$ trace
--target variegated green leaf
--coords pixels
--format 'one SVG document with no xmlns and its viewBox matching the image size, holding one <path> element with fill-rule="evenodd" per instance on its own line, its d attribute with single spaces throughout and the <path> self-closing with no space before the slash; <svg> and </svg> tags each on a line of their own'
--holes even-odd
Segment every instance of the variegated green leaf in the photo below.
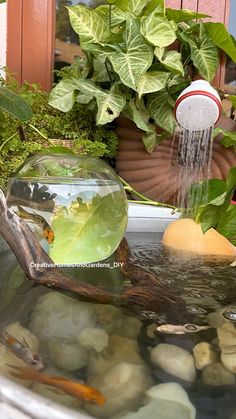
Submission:
<svg viewBox="0 0 236 419">
<path fill-rule="evenodd" d="M 72 26 L 75 32 L 81 37 L 83 44 L 88 43 L 98 43 L 102 44 L 106 42 L 111 38 L 111 34 L 104 18 L 102 15 L 94 10 L 82 5 L 78 5 L 74 6 L 68 6 L 70 21 Z"/>
<path fill-rule="evenodd" d="M 210 17 L 209 15 L 200 13 L 193 12 L 192 10 L 184 9 L 173 9 L 167 8 L 166 11 L 166 16 L 168 20 L 174 21 L 178 23 L 181 22 L 186 22 L 195 19 L 200 19 Z"/>
<path fill-rule="evenodd" d="M 90 103 L 90 102 L 93 98 L 94 97 L 90 95 L 86 95 L 83 93 L 79 92 L 76 99 L 77 102 L 82 104 L 86 104 Z"/>
<path fill-rule="evenodd" d="M 157 125 L 165 130 L 170 133 L 174 133 L 175 123 L 176 125 L 175 120 L 173 114 L 173 106 L 171 106 L 167 91 L 162 93 L 152 94 L 149 96 L 148 101 L 148 109 L 151 115 L 154 119 Z"/>
<path fill-rule="evenodd" d="M 127 0 L 106 0 L 107 3 L 111 5 L 114 5 L 120 9 L 124 11 L 129 11 L 129 5 Z"/>
<path fill-rule="evenodd" d="M 86 46 L 83 46 L 83 49 L 87 52 L 91 53 L 102 62 L 105 62 L 107 58 L 108 58 L 110 54 L 114 54 L 114 53 L 117 49 L 117 47 L 112 45 L 108 45 L 104 46 L 104 47 L 98 44 L 92 43 L 88 43 L 90 44 L 86 44 Z"/>
<path fill-rule="evenodd" d="M 157 47 L 154 52 L 157 57 L 162 64 L 169 70 L 175 73 L 179 74 L 184 75 L 184 70 L 180 53 L 176 51 L 167 51 L 163 56 L 163 48 L 159 48 Z"/>
<path fill-rule="evenodd" d="M 148 3 L 150 1 L 148 0 L 128 0 L 130 12 L 137 16 L 139 16 Z"/>
<path fill-rule="evenodd" d="M 141 76 L 137 88 L 139 96 L 140 98 L 143 94 L 150 93 L 160 91 L 166 87 L 167 81 L 170 75 L 170 74 L 166 72 L 157 71 L 153 71 L 151 72 L 147 72 Z"/>
<path fill-rule="evenodd" d="M 155 11 L 156 14 L 162 14 L 164 17 L 165 11 L 165 0 L 150 0 L 150 1 L 145 9 L 144 14 L 144 15 L 148 15 L 154 11 Z"/>
<path fill-rule="evenodd" d="M 207 22 L 204 26 L 205 26 L 207 32 L 212 42 L 225 52 L 235 63 L 236 61 L 236 47 L 235 40 L 228 32 L 224 24 L 222 23 Z"/>
<path fill-rule="evenodd" d="M 154 12 L 147 17 L 142 18 L 141 28 L 141 32 L 148 41 L 155 46 L 161 47 L 165 47 L 171 44 L 175 41 L 177 37 L 176 35 L 177 27 L 176 23 L 167 20 Z"/>
<path fill-rule="evenodd" d="M 71 78 L 73 79 L 65 79 L 58 83 L 52 90 L 50 94 L 49 100 L 49 104 L 55 108 L 58 109 L 63 112 L 66 112 L 71 110 L 75 102 L 78 92 L 80 89 L 80 85 L 77 79 L 75 78 Z"/>
<path fill-rule="evenodd" d="M 122 82 L 127 86 L 135 90 L 137 89 L 137 85 L 141 77 L 152 64 L 153 56 L 152 48 L 146 43 L 144 39 L 140 34 L 139 29 L 139 25 L 136 19 L 129 19 L 127 22 L 126 32 L 124 38 L 124 48 L 112 54 L 109 54 L 109 59 L 115 71 L 119 76 Z"/>
<path fill-rule="evenodd" d="M 215 75 L 219 62 L 218 54 L 218 50 L 216 46 L 207 38 L 205 38 L 200 46 L 191 44 L 191 58 L 195 67 L 197 68 L 199 72 L 207 81 L 211 82 Z"/>
<path fill-rule="evenodd" d="M 96 120 L 97 124 L 99 125 L 103 125 L 111 122 L 120 115 L 121 111 L 122 111 L 126 104 L 126 96 L 116 91 L 115 87 L 110 90 L 110 92 L 104 93 L 101 97 L 101 95 L 96 96 L 97 101 L 98 109 Z"/>
<path fill-rule="evenodd" d="M 142 137 L 146 150 L 151 153 L 154 149 L 157 144 L 157 136 L 155 123 L 154 125 L 149 122 L 150 118 L 150 114 L 144 104 L 143 100 L 139 100 L 131 99 L 128 105 L 125 109 L 125 113 L 134 121 L 138 128 L 145 132 Z"/>
<path fill-rule="evenodd" d="M 127 16 L 126 12 L 122 10 L 115 6 L 110 7 L 109 5 L 102 5 L 97 8 L 96 7 L 96 11 L 102 14 L 106 20 L 106 21 L 111 27 L 114 31 L 114 27 L 121 25 L 126 20 Z"/>
<path fill-rule="evenodd" d="M 108 71 L 106 67 L 105 63 L 97 59 L 93 59 L 93 68 L 94 72 L 93 73 L 92 80 L 96 82 L 106 82 L 110 80 L 109 77 Z"/>
</svg>

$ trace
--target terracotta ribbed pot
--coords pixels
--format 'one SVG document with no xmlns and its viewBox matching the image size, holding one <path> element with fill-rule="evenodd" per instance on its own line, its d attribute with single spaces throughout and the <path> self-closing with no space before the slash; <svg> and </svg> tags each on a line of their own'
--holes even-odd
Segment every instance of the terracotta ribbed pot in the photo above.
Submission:
<svg viewBox="0 0 236 419">
<path fill-rule="evenodd" d="M 181 169 L 177 161 L 178 143 L 173 144 L 173 138 L 169 138 L 159 145 L 156 148 L 152 154 L 147 153 L 142 141 L 142 132 L 132 121 L 122 116 L 118 118 L 117 134 L 120 138 L 118 152 L 116 160 L 116 165 L 119 175 L 123 178 L 135 189 L 151 199 L 167 203 L 176 204 L 178 192 L 181 187 L 179 174 Z M 213 147 L 213 154 L 210 174 L 210 178 L 216 178 L 225 179 L 230 168 L 236 166 L 236 154 L 233 148 L 224 148 L 219 142 L 221 137 L 219 136 L 214 140 Z M 229 118 L 222 116 L 216 126 L 232 131 L 236 131 L 236 124 Z"/>
</svg>

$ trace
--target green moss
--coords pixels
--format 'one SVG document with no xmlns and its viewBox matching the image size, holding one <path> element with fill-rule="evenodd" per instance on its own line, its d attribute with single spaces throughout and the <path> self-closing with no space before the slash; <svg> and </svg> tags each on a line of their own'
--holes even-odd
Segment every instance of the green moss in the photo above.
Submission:
<svg viewBox="0 0 236 419">
<path fill-rule="evenodd" d="M 54 139 L 71 140 L 71 144 L 73 152 L 83 156 L 88 155 L 94 157 L 112 158 L 116 155 L 118 139 L 112 126 L 100 127 L 95 125 L 93 112 L 86 109 L 84 105 L 76 104 L 72 111 L 64 113 L 55 109 L 48 105 L 48 93 L 42 92 L 38 85 L 25 83 L 21 88 L 11 76 L 7 83 L 7 87 L 16 92 L 22 97 L 31 105 L 34 115 L 31 120 L 23 125 L 17 120 L 7 113 L 0 112 L 0 187 L 5 188 L 8 178 L 14 175 L 14 174 L 28 157 L 43 150 L 45 153 L 45 147 L 49 147 L 50 145 L 47 139 Z M 0 84 L 4 85 L 5 81 L 0 78 Z M 34 127 L 41 133 L 39 134 L 32 127 Z M 16 133 L 18 134 L 13 138 L 9 138 Z"/>
</svg>

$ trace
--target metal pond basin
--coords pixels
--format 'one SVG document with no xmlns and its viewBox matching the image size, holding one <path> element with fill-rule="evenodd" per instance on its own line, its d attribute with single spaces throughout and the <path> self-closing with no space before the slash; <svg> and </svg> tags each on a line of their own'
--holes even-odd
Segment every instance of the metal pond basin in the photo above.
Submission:
<svg viewBox="0 0 236 419">
<path fill-rule="evenodd" d="M 51 401 L 31 391 L 9 379 L 0 375 L 0 419 L 27 419 L 31 418 L 36 419 L 79 419 L 92 417 L 88 415 L 81 414 Z M 178 214 L 172 215 L 171 210 L 164 208 L 158 208 L 145 205 L 131 204 L 129 207 L 129 220 L 127 228 L 127 236 L 135 240 L 136 234 L 142 233 L 146 242 L 151 233 L 152 241 L 155 236 L 158 242 L 164 230 L 169 223 L 178 217 Z M 3 280 L 7 278 L 12 268 L 12 264 L 15 264 L 15 258 L 11 251 L 5 242 L 0 237 L 0 279 L 1 287 L 5 287 L 1 284 L 7 284 Z M 7 316 L 3 319 L 7 323 Z M 1 288 L 1 293 L 4 291 Z"/>
</svg>

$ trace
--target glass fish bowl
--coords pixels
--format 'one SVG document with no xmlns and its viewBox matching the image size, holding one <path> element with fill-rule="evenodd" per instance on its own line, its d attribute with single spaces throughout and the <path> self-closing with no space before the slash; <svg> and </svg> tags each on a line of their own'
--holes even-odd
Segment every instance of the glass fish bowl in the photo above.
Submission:
<svg viewBox="0 0 236 419">
<path fill-rule="evenodd" d="M 25 164 L 9 182 L 7 194 L 8 206 L 12 208 L 22 219 L 26 220 L 55 264 L 69 265 L 99 262 L 107 258 L 115 251 L 123 237 L 126 228 L 128 204 L 125 191 L 118 177 L 108 164 L 101 160 L 94 158 L 69 155 L 38 155 L 28 160 Z"/>
</svg>

